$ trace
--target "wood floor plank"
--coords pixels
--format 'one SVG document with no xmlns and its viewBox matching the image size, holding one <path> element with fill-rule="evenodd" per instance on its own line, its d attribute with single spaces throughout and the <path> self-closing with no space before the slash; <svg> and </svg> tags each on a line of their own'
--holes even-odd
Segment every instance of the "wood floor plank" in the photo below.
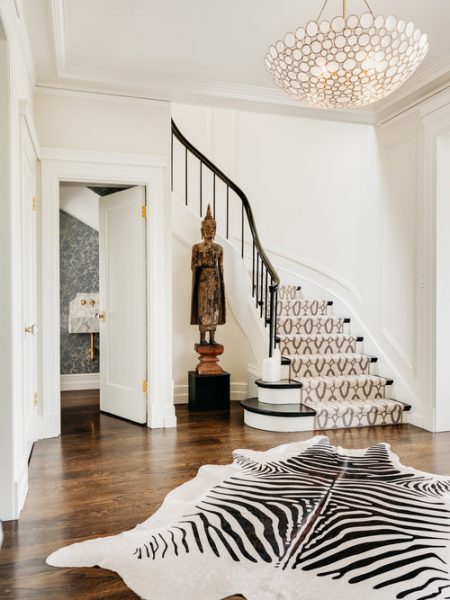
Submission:
<svg viewBox="0 0 450 600">
<path fill-rule="evenodd" d="M 35 446 L 30 464 L 30 485 L 28 497 L 20 521 L 4 523 L 5 542 L 0 553 L 0 598 L 27 600 L 116 599 L 125 600 L 137 598 L 116 574 L 100 569 L 57 569 L 45 565 L 45 557 L 55 550 L 70 543 L 100 536 L 112 535 L 133 527 L 156 511 L 169 491 L 195 476 L 199 467 L 207 463 L 226 464 L 230 462 L 232 449 L 241 448 L 264 450 L 279 444 L 311 438 L 311 433 L 282 434 L 259 431 L 243 425 L 242 409 L 234 402 L 230 413 L 189 413 L 186 406 L 177 406 L 178 429 L 153 430 L 99 413 L 98 391 L 84 392 L 67 392 L 63 394 L 62 437 L 38 442 Z M 363 448 L 379 442 L 389 442 L 404 464 L 435 473 L 450 474 L 450 433 L 432 434 L 409 425 L 326 432 L 332 443 L 349 448 Z"/>
</svg>

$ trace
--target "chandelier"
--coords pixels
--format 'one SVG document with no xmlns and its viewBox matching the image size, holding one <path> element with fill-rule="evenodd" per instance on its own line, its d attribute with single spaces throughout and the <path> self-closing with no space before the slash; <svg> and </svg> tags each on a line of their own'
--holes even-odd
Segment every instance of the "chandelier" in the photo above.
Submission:
<svg viewBox="0 0 450 600">
<path fill-rule="evenodd" d="M 427 35 L 416 29 L 413 23 L 391 16 L 375 16 L 365 0 L 368 11 L 361 15 L 347 14 L 346 0 L 343 0 L 342 15 L 335 16 L 331 21 L 320 19 L 328 1 L 326 0 L 316 20 L 296 29 L 295 33 L 287 33 L 284 38 L 271 47 L 265 58 L 266 67 L 278 85 L 293 97 L 315 107 L 338 110 L 366 106 L 387 96 L 402 85 L 413 73 L 423 60 L 429 49 Z"/>
</svg>

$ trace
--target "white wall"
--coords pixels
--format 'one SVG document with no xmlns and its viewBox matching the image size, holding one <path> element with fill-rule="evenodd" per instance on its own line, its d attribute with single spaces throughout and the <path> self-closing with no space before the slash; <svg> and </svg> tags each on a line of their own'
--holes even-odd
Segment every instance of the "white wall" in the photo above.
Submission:
<svg viewBox="0 0 450 600">
<path fill-rule="evenodd" d="M 450 133 L 437 138 L 436 151 L 436 299 L 436 321 L 435 325 L 436 341 L 436 389 L 435 412 L 435 426 L 437 431 L 450 431 L 450 399 L 449 368 L 450 354 L 449 350 L 450 338 Z"/>
<path fill-rule="evenodd" d="M 416 260 L 417 226 L 414 138 L 410 136 L 390 139 L 386 129 L 379 134 L 374 126 L 175 104 L 172 110 L 173 118 L 183 133 L 233 179 L 248 195 L 263 244 L 284 280 L 301 283 L 306 295 L 335 299 L 334 313 L 352 317 L 352 332 L 365 337 L 365 352 L 379 356 L 379 372 L 395 379 L 394 397 L 413 404 L 413 422 L 423 424 L 424 399 L 418 375 Z"/>
<path fill-rule="evenodd" d="M 0 261 L 0 304 L 2 308 L 0 331 L 0 380 L 2 384 L 2 399 L 0 406 L 0 520 L 14 519 L 18 517 L 26 495 L 28 482 L 24 402 L 22 391 L 22 342 L 23 336 L 21 274 L 22 233 L 21 228 L 21 166 L 22 148 L 21 144 L 23 129 L 27 125 L 32 128 L 32 87 L 34 83 L 34 74 L 29 58 L 29 50 L 24 33 L 24 25 L 17 12 L 14 0 L 3 0 L 0 4 L 0 125 L 2 144 L 0 152 L 0 178 L 1 182 L 0 223 L 1 256 Z"/>
<path fill-rule="evenodd" d="M 3 400 L 0 406 L 0 474 L 0 519 L 9 518 L 14 509 L 13 492 L 14 471 L 13 448 L 13 425 L 14 421 L 13 410 L 12 351 L 12 315 L 11 292 L 12 283 L 11 262 L 11 212 L 10 201 L 1 202 L 0 235 L 0 304 L 3 313 L 0 322 L 0 379 L 3 389 Z M 0 182 L 2 198 L 9 199 L 11 194 L 10 163 L 10 133 L 9 129 L 10 117 L 9 78 L 9 66 L 8 47 L 3 29 L 0 24 L 0 136 L 3 141 L 0 148 Z"/>
<path fill-rule="evenodd" d="M 99 95 L 80 92 L 68 92 L 37 88 L 35 98 L 35 120 L 41 147 L 89 151 L 117 152 L 123 154 L 140 154 L 169 156 L 170 138 L 170 107 L 168 103 L 146 100 L 136 100 L 114 96 Z"/>
<path fill-rule="evenodd" d="M 60 186 L 60 207 L 63 211 L 97 231 L 99 230 L 99 195 L 92 191 L 85 185 L 80 184 L 62 183 Z"/>
</svg>

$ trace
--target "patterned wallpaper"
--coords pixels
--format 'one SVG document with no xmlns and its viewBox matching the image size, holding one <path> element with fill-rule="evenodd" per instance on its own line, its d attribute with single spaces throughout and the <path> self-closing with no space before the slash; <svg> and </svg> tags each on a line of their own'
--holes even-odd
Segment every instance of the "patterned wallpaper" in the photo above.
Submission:
<svg viewBox="0 0 450 600">
<path fill-rule="evenodd" d="M 99 236 L 98 232 L 64 212 L 60 210 L 60 311 L 61 323 L 60 340 L 61 362 L 61 374 L 99 373 L 99 336 L 95 333 L 96 359 L 91 364 L 88 354 L 90 339 L 89 334 L 68 334 L 68 326 L 69 304 L 79 292 L 99 292 Z"/>
</svg>

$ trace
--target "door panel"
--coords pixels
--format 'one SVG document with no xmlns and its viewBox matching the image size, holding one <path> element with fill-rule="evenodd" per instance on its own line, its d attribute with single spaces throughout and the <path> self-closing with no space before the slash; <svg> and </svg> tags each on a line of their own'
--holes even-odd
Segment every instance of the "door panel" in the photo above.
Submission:
<svg viewBox="0 0 450 600">
<path fill-rule="evenodd" d="M 22 375 L 23 411 L 25 423 L 25 441 L 27 458 L 31 454 L 32 447 L 38 436 L 38 415 L 37 346 L 37 273 L 36 202 L 35 198 L 36 188 L 36 156 L 27 129 L 23 125 L 22 136 L 22 167 L 21 171 L 22 227 L 22 314 L 23 336 Z"/>
<path fill-rule="evenodd" d="M 145 187 L 135 187 L 130 189 L 106 196 L 100 199 L 99 243 L 100 247 L 100 370 L 100 408 L 104 411 L 140 423 L 145 423 L 147 419 L 147 397 L 145 389 L 147 356 L 146 345 L 146 220 L 142 214 L 142 208 L 145 204 Z"/>
</svg>

